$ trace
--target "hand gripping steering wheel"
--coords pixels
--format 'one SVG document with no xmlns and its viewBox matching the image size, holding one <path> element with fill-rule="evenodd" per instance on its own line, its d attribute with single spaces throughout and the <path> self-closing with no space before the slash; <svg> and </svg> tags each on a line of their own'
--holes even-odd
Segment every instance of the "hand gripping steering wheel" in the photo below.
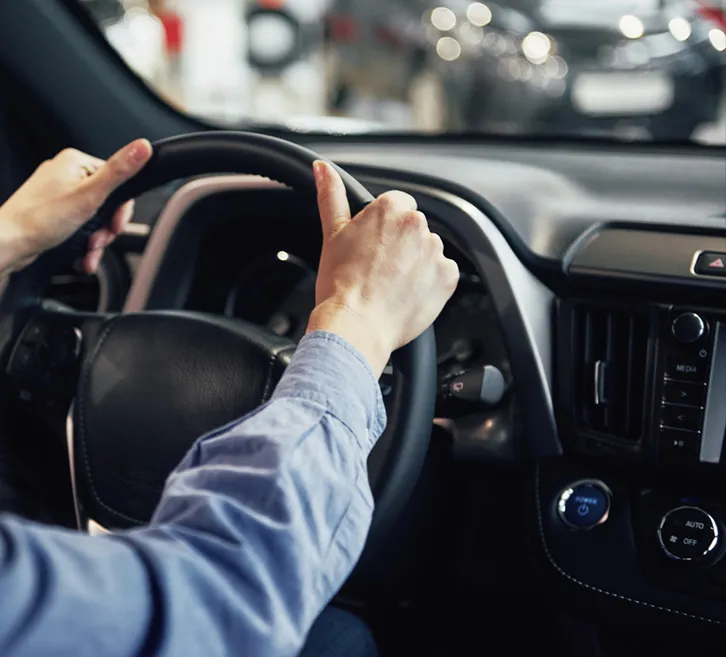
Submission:
<svg viewBox="0 0 726 657">
<path fill-rule="evenodd" d="M 241 321 L 188 312 L 164 311 L 109 315 L 78 313 L 38 298 L 51 276 L 85 252 L 89 234 L 108 222 L 118 205 L 153 188 L 181 178 L 220 173 L 258 174 L 276 180 L 312 198 L 316 189 L 311 164 L 320 157 L 306 148 L 269 136 L 236 132 L 214 132 L 177 137 L 156 142 L 152 159 L 139 174 L 116 191 L 91 222 L 69 240 L 11 278 L 3 303 L 4 315 L 0 330 L 5 366 L 12 385 L 46 409 L 74 403 L 70 419 L 69 449 L 80 529 L 87 529 L 89 519 L 112 530 L 147 524 L 160 497 L 166 478 L 199 436 L 244 415 L 268 400 L 296 345 L 261 328 Z M 396 524 L 418 478 L 428 446 L 436 392 L 436 359 L 433 329 L 429 330 L 393 355 L 393 388 L 388 406 L 388 428 L 369 458 L 369 472 L 376 508 L 362 567 L 375 576 L 376 562 L 387 542 L 395 539 Z M 373 197 L 355 178 L 338 168 L 345 185 L 352 211 L 357 214 Z"/>
</svg>

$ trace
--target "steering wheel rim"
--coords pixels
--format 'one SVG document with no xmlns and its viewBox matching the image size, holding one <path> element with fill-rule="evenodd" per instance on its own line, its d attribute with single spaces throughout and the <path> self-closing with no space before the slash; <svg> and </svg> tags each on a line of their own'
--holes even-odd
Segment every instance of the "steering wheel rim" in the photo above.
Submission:
<svg viewBox="0 0 726 657">
<path fill-rule="evenodd" d="M 54 271 L 78 257 L 87 247 L 88 236 L 108 222 L 119 205 L 151 189 L 178 179 L 218 173 L 232 173 L 261 175 L 289 186 L 313 198 L 315 191 L 312 163 L 321 157 L 309 149 L 270 136 L 236 132 L 216 132 L 187 135 L 155 142 L 153 157 L 138 175 L 115 191 L 93 220 L 67 242 L 42 257 L 28 269 L 15 275 L 8 288 L 10 303 L 16 308 L 26 306 L 30 299 L 38 299 L 38 292 Z M 366 569 L 377 569 L 376 555 L 395 534 L 397 521 L 413 490 L 421 470 L 428 446 L 436 393 L 436 356 L 433 329 L 429 329 L 418 338 L 394 354 L 393 362 L 397 372 L 398 408 L 393 409 L 396 424 L 385 449 L 379 444 L 374 449 L 369 462 L 378 474 L 371 482 L 376 508 L 366 550 Z M 359 211 L 374 198 L 364 186 L 349 174 L 336 166 L 344 182 L 353 214 Z"/>
</svg>

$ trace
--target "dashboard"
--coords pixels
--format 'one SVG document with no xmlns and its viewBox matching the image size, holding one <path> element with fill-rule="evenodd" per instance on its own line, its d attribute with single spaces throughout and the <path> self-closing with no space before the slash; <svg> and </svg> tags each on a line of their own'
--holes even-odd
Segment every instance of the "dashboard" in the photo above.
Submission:
<svg viewBox="0 0 726 657">
<path fill-rule="evenodd" d="M 724 469 L 726 324 L 725 279 L 714 263 L 726 261 L 726 205 L 717 184 L 726 178 L 726 161 L 721 158 L 688 159 L 689 169 L 664 164 L 656 154 L 621 155 L 564 153 L 551 159 L 563 168 L 539 167 L 537 149 L 473 154 L 469 148 L 432 158 L 412 146 L 371 154 L 368 147 L 329 147 L 312 145 L 337 160 L 377 194 L 396 186 L 414 195 L 462 271 L 460 287 L 435 325 L 439 362 L 439 396 L 436 425 L 447 431 L 458 459 L 497 465 L 531 464 L 535 481 L 530 502 L 536 549 L 564 594 L 593 611 L 609 606 L 626 615 L 638 609 L 711 626 L 726 625 L 726 517 L 721 484 Z M 225 315 L 261 324 L 294 340 L 300 337 L 314 302 L 315 267 L 322 240 L 313 202 L 285 189 L 262 188 L 231 189 L 196 201 L 155 265 L 157 274 L 144 295 L 147 308 L 174 307 Z M 501 375 L 501 393 L 493 400 L 451 399 L 450 382 L 465 373 L 482 372 L 494 367 Z M 445 178 L 432 175 L 434 168 L 450 172 Z M 613 179 L 619 180 L 620 198 L 613 194 Z"/>
</svg>

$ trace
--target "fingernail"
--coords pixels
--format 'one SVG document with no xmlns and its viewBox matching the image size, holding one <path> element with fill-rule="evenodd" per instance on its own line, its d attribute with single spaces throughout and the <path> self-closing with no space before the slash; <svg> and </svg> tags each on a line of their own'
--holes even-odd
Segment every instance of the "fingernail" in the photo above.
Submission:
<svg viewBox="0 0 726 657">
<path fill-rule="evenodd" d="M 323 181 L 325 173 L 324 169 L 325 169 L 323 162 L 319 161 L 315 161 L 313 164 L 313 169 L 315 178 L 317 183 L 321 183 Z"/>
<path fill-rule="evenodd" d="M 132 147 L 129 153 L 128 157 L 129 161 L 133 164 L 138 164 L 142 162 L 145 158 L 148 151 L 145 143 L 139 143 Z"/>
</svg>

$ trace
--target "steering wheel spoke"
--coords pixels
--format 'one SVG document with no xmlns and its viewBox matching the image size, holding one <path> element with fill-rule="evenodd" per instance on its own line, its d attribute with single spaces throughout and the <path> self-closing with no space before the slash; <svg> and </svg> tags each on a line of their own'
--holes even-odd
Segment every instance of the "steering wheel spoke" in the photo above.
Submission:
<svg viewBox="0 0 726 657">
<path fill-rule="evenodd" d="M 66 413 L 75 393 L 84 345 L 106 318 L 102 315 L 78 313 L 55 302 L 45 302 L 27 311 L 24 322 L 18 329 L 14 343 L 10 346 L 5 371 L 11 394 L 18 402 L 47 415 L 51 421 Z"/>
</svg>

